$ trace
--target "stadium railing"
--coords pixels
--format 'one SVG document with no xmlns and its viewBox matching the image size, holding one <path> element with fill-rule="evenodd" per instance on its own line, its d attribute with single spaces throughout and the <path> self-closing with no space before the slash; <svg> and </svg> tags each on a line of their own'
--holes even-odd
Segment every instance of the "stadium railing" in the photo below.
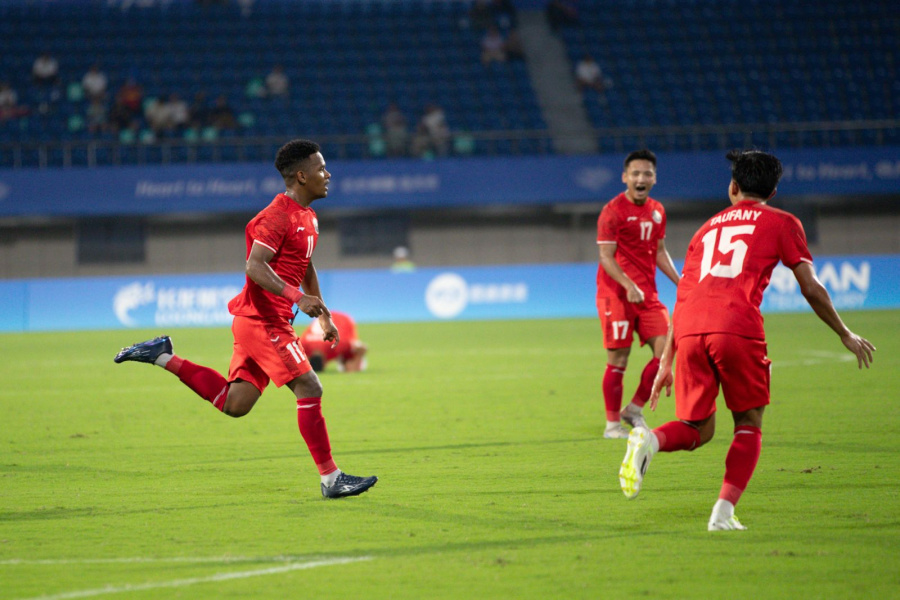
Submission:
<svg viewBox="0 0 900 600">
<path fill-rule="evenodd" d="M 745 147 L 777 148 L 892 145 L 900 142 L 900 119 L 827 122 L 777 123 L 755 123 L 724 125 L 683 125 L 603 128 L 586 131 L 584 136 L 597 141 L 597 153 L 622 153 L 638 147 L 689 152 Z M 84 167 L 159 164 L 179 164 L 269 161 L 288 136 L 222 138 L 214 141 L 167 139 L 150 143 L 138 142 L 127 144 L 118 141 L 84 140 L 0 143 L 0 167 L 13 168 Z M 505 130 L 456 133 L 456 139 L 466 141 L 453 149 L 454 156 L 504 156 L 554 154 L 555 138 L 546 130 Z M 331 159 L 380 159 L 379 155 L 370 151 L 370 138 L 366 135 L 304 135 L 317 140 Z"/>
</svg>

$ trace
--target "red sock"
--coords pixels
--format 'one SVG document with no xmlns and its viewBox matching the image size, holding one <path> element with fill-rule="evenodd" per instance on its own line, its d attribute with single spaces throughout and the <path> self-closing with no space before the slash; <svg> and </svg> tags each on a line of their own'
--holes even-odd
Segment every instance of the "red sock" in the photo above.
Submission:
<svg viewBox="0 0 900 600">
<path fill-rule="evenodd" d="M 700 434 L 697 429 L 681 421 L 671 421 L 653 430 L 659 442 L 659 451 L 664 452 L 672 452 L 682 450 L 686 450 L 691 451 L 700 445 Z"/>
<path fill-rule="evenodd" d="M 166 369 L 179 377 L 181 381 L 197 394 L 215 406 L 218 410 L 222 411 L 226 400 L 229 385 L 226 379 L 214 370 L 175 356 L 166 364 Z"/>
<path fill-rule="evenodd" d="M 625 368 L 613 366 L 608 364 L 603 379 L 602 385 L 607 421 L 619 421 L 622 401 L 623 389 L 623 379 Z"/>
<path fill-rule="evenodd" d="M 337 469 L 331 455 L 330 443 L 324 418 L 321 409 L 321 397 L 315 398 L 305 398 L 297 400 L 298 416 L 298 423 L 301 434 L 305 441 L 321 475 L 325 475 Z"/>
<path fill-rule="evenodd" d="M 652 390 L 652 386 L 660 364 L 660 359 L 653 357 L 647 364 L 642 372 L 641 376 L 640 383 L 634 396 L 631 401 L 638 406 L 643 407 L 649 399 Z"/>
<path fill-rule="evenodd" d="M 761 452 L 761 428 L 750 426 L 739 426 L 734 429 L 734 438 L 726 457 L 726 467 L 724 480 L 719 497 L 736 505 L 753 474 Z"/>
</svg>

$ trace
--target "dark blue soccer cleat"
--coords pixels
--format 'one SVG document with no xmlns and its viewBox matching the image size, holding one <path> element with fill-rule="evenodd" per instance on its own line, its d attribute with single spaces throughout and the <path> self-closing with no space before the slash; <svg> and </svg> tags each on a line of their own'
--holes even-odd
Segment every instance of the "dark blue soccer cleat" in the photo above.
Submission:
<svg viewBox="0 0 900 600">
<path fill-rule="evenodd" d="M 328 499 L 333 498 L 339 498 L 353 496 L 363 493 L 373 486 L 377 483 L 378 478 L 374 476 L 368 477 L 360 477 L 354 476 L 341 472 L 332 486 L 326 487 L 324 483 L 321 486 L 323 497 Z"/>
<path fill-rule="evenodd" d="M 154 339 L 135 344 L 129 347 L 123 348 L 114 358 L 114 363 L 121 363 L 127 361 L 133 361 L 154 364 L 157 358 L 163 353 L 174 354 L 171 340 L 169 336 L 161 336 Z"/>
</svg>

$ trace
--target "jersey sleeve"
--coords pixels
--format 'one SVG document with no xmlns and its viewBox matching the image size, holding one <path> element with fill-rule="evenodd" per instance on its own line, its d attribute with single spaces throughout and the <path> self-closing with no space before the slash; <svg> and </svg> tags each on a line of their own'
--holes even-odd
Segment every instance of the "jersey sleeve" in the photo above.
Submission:
<svg viewBox="0 0 900 600">
<path fill-rule="evenodd" d="M 812 258 L 809 250 L 804 230 L 800 221 L 794 215 L 788 215 L 785 221 L 780 241 L 780 259 L 785 266 L 792 268 L 796 266 L 801 262 L 813 263 Z"/>
<path fill-rule="evenodd" d="M 618 239 L 619 219 L 617 214 L 607 205 L 601 212 L 598 221 L 598 228 L 597 243 L 618 243 Z"/>
<path fill-rule="evenodd" d="M 276 253 L 279 251 L 289 230 L 290 224 L 289 219 L 282 213 L 264 213 L 259 219 L 255 220 L 248 225 L 248 232 L 253 242 L 261 244 Z"/>
</svg>

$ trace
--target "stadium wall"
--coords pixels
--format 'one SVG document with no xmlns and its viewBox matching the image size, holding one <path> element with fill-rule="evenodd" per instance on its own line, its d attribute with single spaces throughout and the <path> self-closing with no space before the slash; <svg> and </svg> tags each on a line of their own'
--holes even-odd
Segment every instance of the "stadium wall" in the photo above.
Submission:
<svg viewBox="0 0 900 600">
<path fill-rule="evenodd" d="M 380 322 L 581 317 L 595 317 L 595 263 L 572 263 L 568 264 L 420 269 L 410 273 L 395 273 L 385 269 L 371 270 L 322 271 L 319 276 L 322 290 L 331 308 L 348 312 L 361 323 Z M 243 273 L 224 274 L 15 280 L 0 282 L 0 331 L 9 332 L 142 328 L 168 329 L 189 326 L 227 326 L 231 320 L 226 304 L 244 285 Z M 831 294 L 838 310 L 900 308 L 900 255 L 875 255 L 867 256 L 827 256 L 816 260 L 817 274 Z M 792 312 L 809 310 L 789 269 L 778 266 L 763 301 L 763 312 Z M 661 299 L 670 307 L 674 305 L 674 285 L 662 278 L 658 283 Z"/>
</svg>

